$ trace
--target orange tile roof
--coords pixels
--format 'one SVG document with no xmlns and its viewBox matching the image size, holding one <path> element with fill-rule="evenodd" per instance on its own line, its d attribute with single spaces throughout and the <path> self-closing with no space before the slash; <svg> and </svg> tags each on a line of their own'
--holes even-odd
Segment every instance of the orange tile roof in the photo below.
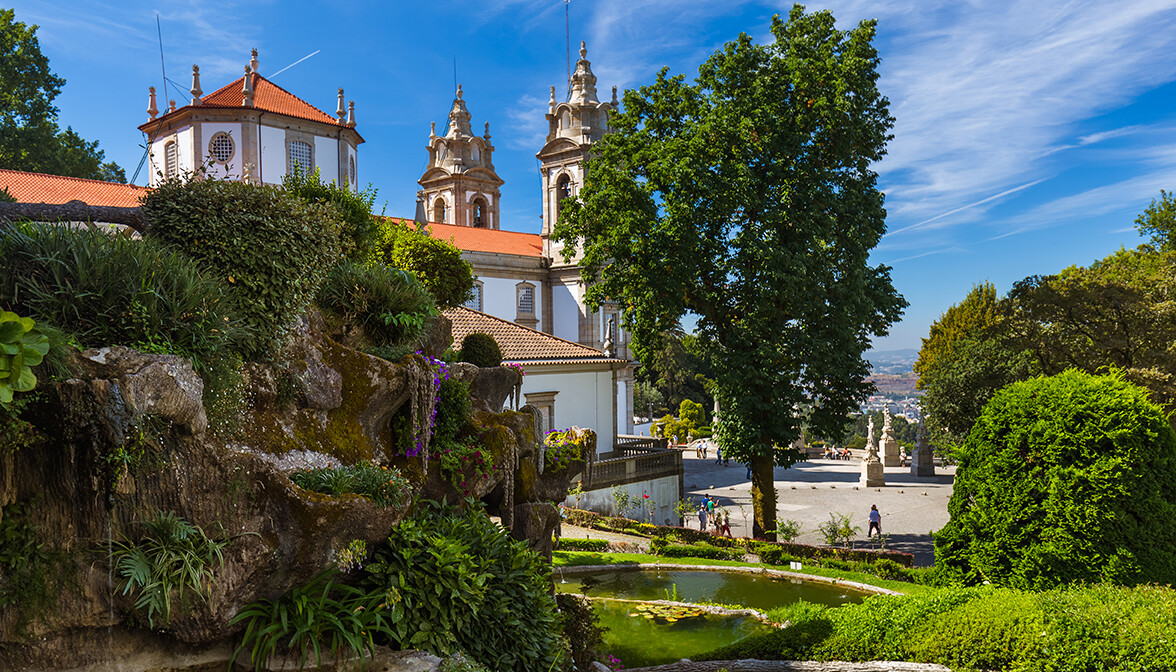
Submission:
<svg viewBox="0 0 1176 672">
<path fill-rule="evenodd" d="M 434 238 L 453 242 L 455 246 L 464 251 L 484 252 L 533 257 L 540 257 L 544 254 L 541 235 L 526 233 L 452 225 L 437 223 L 429 223 L 429 233 Z"/>
<path fill-rule="evenodd" d="M 443 314 L 451 321 L 454 347 L 459 347 L 468 334 L 476 332 L 487 333 L 493 336 L 499 345 L 505 362 L 530 363 L 605 363 L 622 362 L 627 360 L 608 357 L 599 350 L 563 339 L 481 312 L 460 306 L 444 310 Z"/>
<path fill-rule="evenodd" d="M 148 193 L 145 187 L 94 180 L 19 171 L 0 169 L 0 188 L 6 188 L 18 202 L 31 203 L 63 204 L 73 200 L 78 200 L 92 206 L 127 207 L 138 207 L 140 197 Z"/>
<path fill-rule="evenodd" d="M 335 116 L 330 115 L 257 74 L 252 74 L 254 94 L 253 108 L 264 111 L 336 126 L 346 127 L 345 123 L 340 122 Z M 203 97 L 199 106 L 188 105 L 177 110 L 199 107 L 224 108 L 242 108 L 244 75 L 232 82 Z M 165 116 L 139 126 L 143 130 L 169 115 Z"/>
</svg>

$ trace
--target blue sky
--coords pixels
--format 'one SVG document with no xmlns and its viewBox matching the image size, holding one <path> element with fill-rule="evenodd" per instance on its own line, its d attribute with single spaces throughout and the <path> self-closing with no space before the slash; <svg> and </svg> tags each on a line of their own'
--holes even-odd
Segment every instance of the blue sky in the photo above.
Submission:
<svg viewBox="0 0 1176 672">
<path fill-rule="evenodd" d="M 1026 275 L 1051 273 L 1141 242 L 1132 220 L 1163 189 L 1176 189 L 1176 0 L 1050 1 L 825 0 L 808 8 L 830 8 L 843 26 L 876 17 L 882 89 L 897 120 L 888 155 L 877 167 L 887 200 L 889 230 L 872 259 L 892 266 L 895 285 L 911 304 L 903 321 L 876 348 L 917 348 L 930 323 L 978 281 L 992 280 L 1002 292 Z M 137 125 L 146 120 L 148 85 L 164 91 L 155 15 L 160 19 L 167 73 L 184 91 L 171 96 L 183 101 L 193 63 L 199 64 L 206 93 L 241 75 L 252 47 L 260 49 L 261 74 L 330 113 L 341 85 L 356 103 L 358 128 L 368 142 L 360 148 L 360 180 L 379 188 L 378 204 L 389 214 L 411 216 L 431 120 L 442 127 L 453 96 L 454 61 L 476 129 L 489 120 L 502 187 L 502 228 L 539 232 L 540 196 L 535 154 L 542 144 L 548 86 L 562 87 L 566 76 L 563 0 L 491 0 L 435 3 L 274 1 L 162 3 L 17 1 L 16 20 L 39 24 L 40 43 L 54 71 L 68 81 L 57 101 L 62 119 L 132 174 L 143 154 Z M 792 3 L 727 0 L 572 0 L 569 7 L 573 58 L 580 39 L 586 40 L 601 94 L 648 83 L 661 66 L 693 76 L 701 60 L 742 31 L 764 40 L 772 13 L 786 12 Z M 274 72 L 315 53 L 279 75 Z"/>
</svg>

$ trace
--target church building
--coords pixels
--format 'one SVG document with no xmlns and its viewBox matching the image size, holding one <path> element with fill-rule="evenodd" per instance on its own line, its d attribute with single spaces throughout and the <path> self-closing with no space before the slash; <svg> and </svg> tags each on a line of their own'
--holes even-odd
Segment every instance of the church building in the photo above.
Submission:
<svg viewBox="0 0 1176 672">
<path fill-rule="evenodd" d="M 148 138 L 150 187 L 165 179 L 202 171 L 209 177 L 250 181 L 254 183 L 278 184 L 297 164 L 304 173 L 320 169 L 321 178 L 357 189 L 357 149 L 364 141 L 356 130 L 354 102 L 344 105 L 344 90 L 338 88 L 336 113 L 333 117 L 266 79 L 260 73 L 258 53 L 255 48 L 243 76 L 207 95 L 202 92 L 199 67 L 193 64 L 190 100 L 179 108 L 171 99 L 161 116 L 154 86 L 149 89 L 148 121 L 138 127 Z"/>
<path fill-rule="evenodd" d="M 611 398 L 608 423 L 581 424 L 599 432 L 599 452 L 613 451 L 614 436 L 633 432 L 633 363 L 627 334 L 620 328 L 620 310 L 614 303 L 592 312 L 585 302 L 585 288 L 576 259 L 566 263 L 550 236 L 563 199 L 575 196 L 584 179 L 584 162 L 609 128 L 609 116 L 619 106 L 614 86 L 611 101 L 601 102 L 583 41 L 567 99 L 559 102 L 551 86 L 546 117 L 548 132 L 545 144 L 536 155 L 540 165 L 543 209 L 541 233 L 533 234 L 500 230 L 500 186 L 504 183 L 494 170 L 488 121 L 483 136 L 471 135 L 471 115 L 460 84 L 450 110 L 445 135 L 439 137 L 433 124 L 427 148 L 429 163 L 419 182 L 417 221 L 429 223 L 432 236 L 453 242 L 471 264 L 477 279 L 476 295 L 465 306 L 570 344 L 579 344 L 600 353 L 601 362 L 610 361 L 607 397 L 594 390 L 584 398 L 547 388 L 558 385 L 558 378 L 537 375 L 524 380 L 524 396 L 554 416 L 555 426 L 567 426 L 589 415 L 599 417 L 597 398 Z M 577 367 L 597 366 L 584 357 L 586 350 L 576 352 Z M 462 314 L 461 325 L 471 324 L 470 315 Z M 502 328 L 488 321 L 487 328 Z"/>
</svg>

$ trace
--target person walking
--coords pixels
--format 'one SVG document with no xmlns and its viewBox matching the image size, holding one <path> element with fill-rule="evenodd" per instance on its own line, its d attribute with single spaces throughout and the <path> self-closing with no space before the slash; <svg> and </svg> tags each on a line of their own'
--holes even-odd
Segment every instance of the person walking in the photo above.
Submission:
<svg viewBox="0 0 1176 672">
<path fill-rule="evenodd" d="M 706 531 L 707 525 L 707 510 L 704 502 L 700 507 L 698 511 L 698 515 L 700 527 L 700 531 Z"/>
<path fill-rule="evenodd" d="M 715 464 L 721 464 L 723 459 L 723 453 L 721 447 L 716 447 L 716 457 Z M 709 440 L 708 441 L 709 444 Z"/>
<path fill-rule="evenodd" d="M 867 534 L 867 538 L 870 538 L 872 534 L 876 531 L 879 536 L 881 536 L 881 529 L 880 525 L 881 521 L 881 515 L 876 505 L 872 505 L 869 514 L 869 528 Z"/>
<path fill-rule="evenodd" d="M 733 538 L 730 527 L 730 523 L 729 512 L 724 511 L 722 515 L 722 527 L 720 537 L 723 534 L 730 538 Z"/>
</svg>

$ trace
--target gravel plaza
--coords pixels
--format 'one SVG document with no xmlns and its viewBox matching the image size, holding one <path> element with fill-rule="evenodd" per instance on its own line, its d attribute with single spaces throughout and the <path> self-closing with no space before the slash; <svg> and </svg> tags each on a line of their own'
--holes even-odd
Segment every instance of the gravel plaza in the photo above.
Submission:
<svg viewBox="0 0 1176 672">
<path fill-rule="evenodd" d="M 802 525 L 797 542 L 822 545 L 823 539 L 816 526 L 830 519 L 830 513 L 848 514 L 861 532 L 855 539 L 855 546 L 872 547 L 865 540 L 869 508 L 875 504 L 882 515 L 882 532 L 889 535 L 887 548 L 913 553 L 918 566 L 933 565 L 934 553 L 930 533 L 943 527 L 948 520 L 947 504 L 952 492 L 955 467 L 936 467 L 935 477 L 919 478 L 911 475 L 909 467 L 885 468 L 885 487 L 868 489 L 859 487 L 861 463 L 858 457 L 847 461 L 812 458 L 788 468 L 775 468 L 779 520 L 794 519 Z M 750 536 L 752 516 L 750 485 L 745 467 L 732 461 L 727 467 L 716 464 L 713 446 L 706 459 L 699 459 L 693 449 L 683 452 L 685 498 L 696 501 L 709 494 L 729 512 L 733 536 Z M 686 518 L 687 526 L 698 527 L 697 515 Z"/>
</svg>

